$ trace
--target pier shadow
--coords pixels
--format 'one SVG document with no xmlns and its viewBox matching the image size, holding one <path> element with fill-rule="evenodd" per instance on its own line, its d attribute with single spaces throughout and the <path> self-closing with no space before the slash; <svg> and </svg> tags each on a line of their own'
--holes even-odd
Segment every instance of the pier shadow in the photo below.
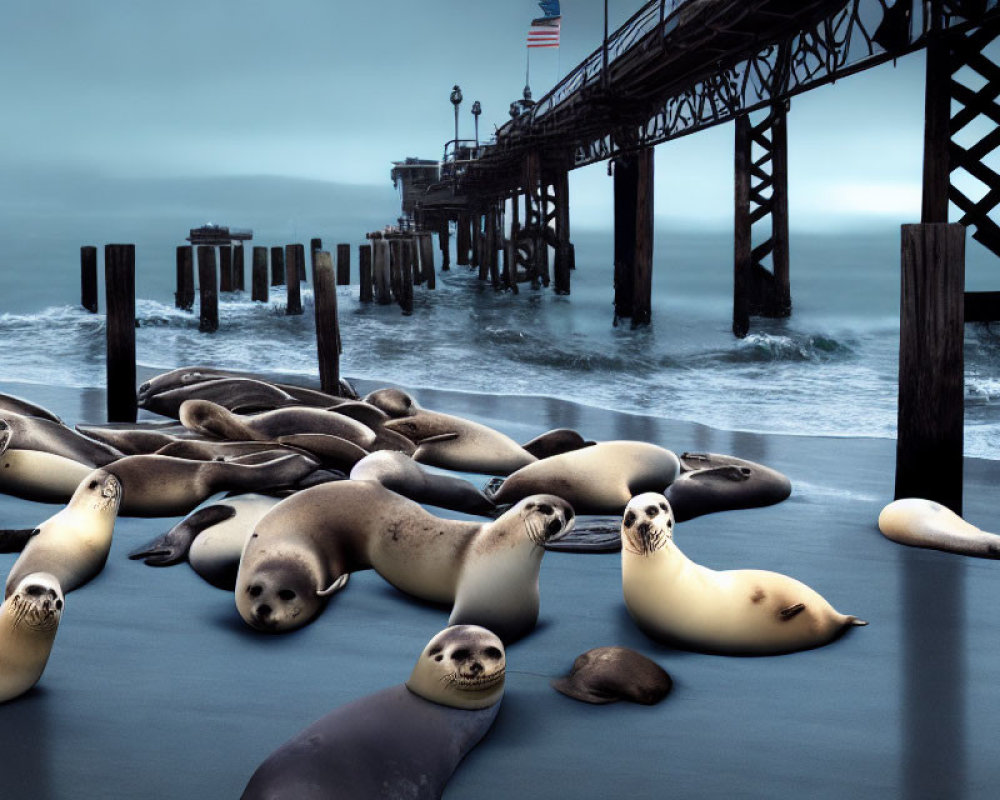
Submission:
<svg viewBox="0 0 1000 800">
<path fill-rule="evenodd" d="M 903 796 L 909 800 L 946 797 L 955 800 L 966 796 L 966 731 L 964 707 L 966 674 L 964 631 L 964 563 L 960 557 L 939 558 L 922 551 L 904 552 L 900 600 L 903 611 L 903 646 L 901 657 L 902 748 L 901 753 Z"/>
</svg>

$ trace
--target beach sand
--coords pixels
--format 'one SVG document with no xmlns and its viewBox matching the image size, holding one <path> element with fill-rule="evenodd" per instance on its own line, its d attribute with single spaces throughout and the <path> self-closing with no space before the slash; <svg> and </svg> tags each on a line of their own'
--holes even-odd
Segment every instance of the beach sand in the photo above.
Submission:
<svg viewBox="0 0 1000 800">
<path fill-rule="evenodd" d="M 618 413 L 546 398 L 472 395 L 415 389 L 420 404 L 487 423 L 522 441 L 552 427 L 569 426 L 594 439 L 641 439 L 674 449 L 723 452 L 758 461 L 784 472 L 794 484 L 792 498 L 774 507 L 710 515 L 677 525 L 676 541 L 690 558 L 716 569 L 754 567 L 785 572 L 814 587 L 838 609 L 870 621 L 829 646 L 789 656 L 742 658 L 685 653 L 656 643 L 636 629 L 622 603 L 619 554 L 547 554 L 542 562 L 540 624 L 532 634 L 508 648 L 507 688 L 497 723 L 484 741 L 459 766 L 444 796 L 453 798 L 768 797 L 994 797 L 1000 773 L 994 736 L 1000 712 L 1000 563 L 902 547 L 883 538 L 876 529 L 877 514 L 893 495 L 895 444 L 892 440 L 762 435 L 721 431 L 689 423 Z M 49 798 L 237 798 L 257 765 L 280 744 L 331 709 L 406 679 L 426 642 L 447 623 L 448 610 L 408 599 L 370 571 L 356 574 L 316 622 L 293 634 L 265 637 L 240 621 L 231 595 L 206 585 L 186 565 L 157 569 L 126 560 L 126 552 L 170 528 L 176 521 L 120 518 L 106 570 L 69 598 L 47 671 L 34 691 L 0 708 L 0 797 Z M 658 706 L 582 704 L 549 687 L 585 649 L 614 644 L 632 647 L 660 663 L 676 681 L 673 693 Z M 965 465 L 965 518 L 986 530 L 1000 531 L 1000 462 L 968 459 Z M 40 402 L 72 422 L 104 419 L 104 393 L 5 383 L 0 389 Z M 2 527 L 32 527 L 59 509 L 0 495 Z M 1 555 L 5 573 L 17 556 Z"/>
</svg>

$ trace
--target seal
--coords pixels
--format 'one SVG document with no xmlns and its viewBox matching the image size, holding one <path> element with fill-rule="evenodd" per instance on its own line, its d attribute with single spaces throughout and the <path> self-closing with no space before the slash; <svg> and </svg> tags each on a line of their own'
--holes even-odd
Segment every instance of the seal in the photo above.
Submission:
<svg viewBox="0 0 1000 800">
<path fill-rule="evenodd" d="M 15 449 L 40 451 L 77 461 L 90 467 L 104 466 L 121 457 L 123 453 L 113 448 L 90 439 L 61 424 L 55 423 L 47 419 L 27 416 L 7 412 L 0 419 L 0 430 L 8 432 L 9 446 Z"/>
<path fill-rule="evenodd" d="M 10 446 L 11 430 L 0 422 L 0 492 L 33 501 L 51 503 L 64 503 L 69 500 L 82 480 L 93 470 L 93 466 L 72 459 L 42 451 L 17 449 Z"/>
<path fill-rule="evenodd" d="M 430 472 L 401 452 L 377 451 L 366 456 L 355 464 L 350 473 L 351 480 L 373 480 L 413 501 L 470 514 L 486 515 L 495 510 L 494 504 L 476 486 L 458 477 Z"/>
<path fill-rule="evenodd" d="M 628 503 L 622 522 L 622 580 L 625 605 L 638 626 L 649 636 L 696 651 L 735 655 L 757 655 L 778 654 L 817 647 L 833 641 L 851 626 L 868 624 L 854 616 L 839 613 L 817 592 L 793 578 L 775 572 L 743 569 L 718 572 L 690 561 L 673 542 L 674 518 L 665 496 L 650 492 L 636 496 Z"/>
<path fill-rule="evenodd" d="M 283 488 L 294 484 L 317 469 L 316 463 L 304 455 L 290 454 L 259 464 L 248 465 L 230 461 L 197 461 L 158 455 L 139 455 L 126 457 L 109 466 L 109 470 L 121 480 L 123 494 L 119 513 L 124 516 L 152 517 L 185 515 L 214 493 L 225 491 L 250 492 Z"/>
<path fill-rule="evenodd" d="M 578 432 L 572 429 L 564 428 L 558 428 L 543 433 L 522 445 L 523 449 L 530 453 L 538 459 L 542 459 L 590 446 L 597 443 L 591 440 L 587 440 Z"/>
<path fill-rule="evenodd" d="M 474 626 L 455 626 L 438 633 L 424 649 L 408 681 L 338 708 L 308 727 L 272 753 L 255 771 L 242 794 L 243 800 L 270 800 L 289 797 L 298 800 L 434 800 L 441 797 L 445 787 L 461 760 L 485 735 L 497 717 L 503 692 L 506 660 L 502 643 L 490 631 Z"/>
<path fill-rule="evenodd" d="M 678 523 L 706 514 L 728 510 L 763 507 L 781 502 L 790 496 L 792 489 L 790 480 L 779 472 L 760 464 L 724 454 L 684 452 L 680 457 L 681 473 L 664 493 L 670 504 Z"/>
<path fill-rule="evenodd" d="M 260 520 L 246 545 L 239 566 L 235 594 L 237 608 L 244 621 L 258 630 L 276 633 L 296 629 L 313 620 L 322 611 L 326 598 L 344 586 L 350 572 L 372 568 L 399 590 L 426 601 L 452 605 L 449 624 L 477 624 L 491 629 L 507 643 L 533 630 L 539 610 L 538 576 L 545 542 L 561 537 L 573 526 L 573 509 L 561 498 L 543 495 L 526 498 L 493 522 L 479 523 L 438 518 L 414 502 L 372 481 L 350 480 L 313 487 L 286 498 Z"/>
<path fill-rule="evenodd" d="M 680 466 L 677 456 L 671 451 L 652 444 L 636 441 L 608 441 L 550 457 L 524 467 L 511 474 L 495 489 L 495 483 L 487 485 L 486 494 L 498 505 L 516 502 L 522 498 L 537 493 L 550 493 L 565 498 L 579 514 L 620 514 L 634 495 L 648 491 L 663 491 L 678 477 Z"/>
<path fill-rule="evenodd" d="M 0 702 L 5 702 L 24 694 L 36 684 L 44 672 L 59 626 L 64 605 L 64 596 L 58 580 L 50 574 L 40 572 L 25 575 L 0 606 Z"/>
<path fill-rule="evenodd" d="M 252 373 L 222 370 L 204 366 L 186 366 L 162 373 L 143 383 L 137 391 L 137 399 L 141 408 L 153 396 L 167 391 L 197 383 L 224 378 L 244 378 L 262 380 L 261 376 Z M 264 381 L 286 392 L 303 404 L 321 407 L 328 407 L 339 402 L 344 398 L 357 399 L 358 395 L 347 380 L 340 378 L 340 396 L 332 395 L 308 388 L 278 382 Z"/>
<path fill-rule="evenodd" d="M 300 405 L 299 401 L 283 390 L 272 384 L 255 379 L 222 377 L 214 379 L 197 382 L 153 394 L 146 395 L 140 406 L 149 411 L 175 419 L 179 419 L 179 410 L 182 403 L 190 399 L 200 399 L 214 402 L 236 413 L 249 413 L 274 409 L 294 405 Z"/>
<path fill-rule="evenodd" d="M 537 460 L 534 456 L 509 437 L 487 426 L 449 414 L 421 410 L 412 415 L 390 419 L 383 424 L 383 428 L 402 434 L 418 446 L 412 456 L 416 461 L 450 470 L 499 475 L 506 475 Z"/>
<path fill-rule="evenodd" d="M 235 588 L 236 576 L 242 551 L 257 522 L 283 498 L 275 496 L 253 493 L 229 496 L 220 501 L 195 510 L 166 533 L 129 553 L 129 559 L 141 559 L 149 566 L 169 566 L 182 562 L 186 558 L 194 571 L 207 582 L 218 588 L 231 591 Z"/>
<path fill-rule="evenodd" d="M 885 506 L 878 517 L 878 528 L 885 537 L 895 542 L 911 546 L 929 548 L 957 554 L 987 558 L 1000 558 L 1000 535 L 984 531 L 966 521 L 946 507 L 933 501 L 917 498 L 903 498 L 895 501 Z"/>
<path fill-rule="evenodd" d="M 0 416 L 7 412 L 11 412 L 22 415 L 47 419 L 57 424 L 63 424 L 61 419 L 57 415 L 45 408 L 25 399 L 10 394 L 0 393 Z"/>
<path fill-rule="evenodd" d="M 250 416 L 238 415 L 215 403 L 203 400 L 187 400 L 180 407 L 180 419 L 183 425 L 190 430 L 203 435 L 238 441 L 271 441 L 283 436 L 311 433 L 320 433 L 341 437 L 369 451 L 377 438 L 375 432 L 356 420 L 328 410 L 302 407 L 292 407 L 274 410 Z"/>
<path fill-rule="evenodd" d="M 625 700 L 645 705 L 652 705 L 662 701 L 671 690 L 674 683 L 668 673 L 654 661 L 631 649 L 619 646 L 592 648 L 576 658 L 569 675 L 552 680 L 551 685 L 560 693 L 581 701 L 596 704 L 606 704 Z"/>
<path fill-rule="evenodd" d="M 30 538 L 9 573 L 5 587 L 5 597 L 9 597 L 26 576 L 38 572 L 52 574 L 65 594 L 75 590 L 97 576 L 105 565 L 111 545 L 113 532 L 122 495 L 122 486 L 117 477 L 103 468 L 91 472 L 79 485 L 66 507 L 40 524 L 35 535 Z"/>
</svg>

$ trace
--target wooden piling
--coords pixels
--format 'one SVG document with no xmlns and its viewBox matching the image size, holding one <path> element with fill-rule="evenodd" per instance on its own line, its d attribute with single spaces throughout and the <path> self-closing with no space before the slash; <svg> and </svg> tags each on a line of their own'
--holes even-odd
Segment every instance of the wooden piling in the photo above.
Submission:
<svg viewBox="0 0 1000 800">
<path fill-rule="evenodd" d="M 297 273 L 299 282 L 307 282 L 307 277 L 305 251 L 304 245 L 300 244 L 294 245 L 296 257 Z"/>
<path fill-rule="evenodd" d="M 135 422 L 137 417 L 135 328 L 135 244 L 107 244 L 105 248 L 105 286 L 107 361 L 107 418 L 109 422 Z"/>
<path fill-rule="evenodd" d="M 237 244 L 233 249 L 232 271 L 233 277 L 233 285 L 234 291 L 245 291 L 245 271 L 244 248 L 242 244 Z"/>
<path fill-rule="evenodd" d="M 301 279 L 300 273 L 304 268 L 304 262 L 300 265 L 300 257 L 304 261 L 303 246 L 298 244 L 288 244 L 285 248 L 285 259 L 287 280 L 286 285 L 287 296 L 286 315 L 297 315 L 302 314 L 300 283 Z"/>
<path fill-rule="evenodd" d="M 218 298 L 215 247 L 208 245 L 199 245 L 197 252 L 200 299 L 200 319 L 199 330 L 203 332 L 215 332 L 218 328 Z"/>
<path fill-rule="evenodd" d="M 651 319 L 652 270 L 654 241 L 654 206 L 653 189 L 654 167 L 654 149 L 650 146 L 637 151 L 638 177 L 636 199 L 636 243 L 633 291 L 632 327 L 649 324 Z"/>
<path fill-rule="evenodd" d="M 737 338 L 744 338 L 749 331 L 750 295 L 752 284 L 752 249 L 750 207 L 751 159 L 751 125 L 749 116 L 744 114 L 735 119 L 734 178 L 734 298 L 732 331 Z"/>
<path fill-rule="evenodd" d="M 951 136 L 950 130 L 951 110 L 951 45 L 948 34 L 940 30 L 940 4 L 932 4 L 934 30 L 929 35 L 926 51 L 925 86 L 925 118 L 921 223 L 948 223 L 948 213 L 951 165 L 949 155 Z"/>
<path fill-rule="evenodd" d="M 373 302 L 373 291 L 372 256 L 373 244 L 364 244 L 359 246 L 359 270 L 360 292 L 360 302 L 364 303 Z"/>
<path fill-rule="evenodd" d="M 504 286 L 509 289 L 516 295 L 519 291 L 516 276 L 517 266 L 516 268 L 517 254 L 516 244 L 513 239 L 507 239 L 504 244 Z"/>
<path fill-rule="evenodd" d="M 772 149 L 772 202 L 771 213 L 773 250 L 771 255 L 773 271 L 773 291 L 769 311 L 771 317 L 789 317 L 791 311 L 789 240 L 788 167 L 787 112 L 784 103 L 780 103 L 772 111 L 771 145 Z"/>
<path fill-rule="evenodd" d="M 337 272 L 337 285 L 350 285 L 350 253 L 351 249 L 349 244 L 343 243 L 337 245 L 337 262 L 336 266 Z"/>
<path fill-rule="evenodd" d="M 553 186 L 555 198 L 555 233 L 556 243 L 554 269 L 554 290 L 557 295 L 570 295 L 570 271 L 572 267 L 572 247 L 570 243 L 569 186 L 568 170 L 560 168 L 556 174 Z"/>
<path fill-rule="evenodd" d="M 330 252 L 314 250 L 313 278 L 315 322 L 320 382 L 322 391 L 336 395 L 340 395 L 340 341 L 336 286 L 334 276 L 332 258 Z"/>
<path fill-rule="evenodd" d="M 412 238 L 399 239 L 399 249 L 400 257 L 398 275 L 398 288 L 397 300 L 404 315 L 408 316 L 412 314 L 413 308 L 413 295 Z"/>
<path fill-rule="evenodd" d="M 316 237 L 310 240 L 311 268 L 312 266 L 313 274 L 315 274 L 316 261 L 314 255 L 317 252 L 323 250 L 322 238 Z"/>
<path fill-rule="evenodd" d="M 456 243 L 456 265 L 463 266 L 469 265 L 470 261 L 471 237 L 472 226 L 470 215 L 465 213 L 460 213 L 457 220 Z"/>
<path fill-rule="evenodd" d="M 442 218 L 438 233 L 439 241 L 439 248 L 441 252 L 442 264 L 442 271 L 450 271 L 450 249 L 449 240 L 450 236 L 449 227 L 449 222 L 447 218 Z"/>
<path fill-rule="evenodd" d="M 423 280 L 426 284 L 428 289 L 432 290 L 436 288 L 436 278 L 434 260 L 434 251 L 431 233 L 423 233 L 418 236 L 419 248 L 419 256 Z"/>
<path fill-rule="evenodd" d="M 416 286 L 422 285 L 423 281 L 423 274 L 420 265 L 419 238 L 415 233 L 407 238 L 409 249 L 409 261 L 411 272 L 413 285 Z"/>
<path fill-rule="evenodd" d="M 97 251 L 96 246 L 81 246 L 81 306 L 92 313 L 97 313 L 99 307 L 98 302 L 98 284 Z"/>
<path fill-rule="evenodd" d="M 394 238 L 389 241 L 389 286 L 392 297 L 398 302 L 400 297 L 402 284 L 401 279 L 401 273 L 403 260 L 402 251 L 402 241 L 398 238 Z"/>
<path fill-rule="evenodd" d="M 176 247 L 176 266 L 177 288 L 175 296 L 175 306 L 180 310 L 190 311 L 194 303 L 195 292 L 193 258 L 193 248 L 190 244 Z"/>
<path fill-rule="evenodd" d="M 252 301 L 267 303 L 269 299 L 268 276 L 268 252 L 266 247 L 256 245 L 253 249 L 252 282 Z"/>
<path fill-rule="evenodd" d="M 271 286 L 277 286 L 284 285 L 285 281 L 285 268 L 284 251 L 282 247 L 278 246 L 273 246 L 270 251 L 271 253 Z"/>
<path fill-rule="evenodd" d="M 372 241 L 374 285 L 376 302 L 381 305 L 391 304 L 391 286 L 389 241 L 382 239 L 376 239 Z"/>
<path fill-rule="evenodd" d="M 902 226 L 902 262 L 898 413 L 895 498 L 918 497 L 935 501 L 962 515 L 964 399 L 964 362 L 963 358 L 965 259 L 965 228 L 960 224 L 939 223 Z"/>
<path fill-rule="evenodd" d="M 232 246 L 227 245 L 219 246 L 219 268 L 220 272 L 219 287 L 220 292 L 233 292 Z"/>
<path fill-rule="evenodd" d="M 634 268 L 636 252 L 635 230 L 637 225 L 636 202 L 638 178 L 638 163 L 635 155 L 623 155 L 614 158 L 614 308 L 615 324 L 621 319 L 632 317 L 634 296 Z"/>
</svg>

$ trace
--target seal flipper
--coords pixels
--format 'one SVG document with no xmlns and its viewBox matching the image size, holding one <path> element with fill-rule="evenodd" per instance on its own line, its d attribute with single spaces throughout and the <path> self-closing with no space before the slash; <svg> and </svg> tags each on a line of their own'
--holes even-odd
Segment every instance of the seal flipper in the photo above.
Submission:
<svg viewBox="0 0 1000 800">
<path fill-rule="evenodd" d="M 621 519 L 617 517 L 598 517 L 577 517 L 573 529 L 563 537 L 555 541 L 547 542 L 543 545 L 546 550 L 561 552 L 586 553 L 598 553 L 619 552 L 621 548 Z"/>
<path fill-rule="evenodd" d="M 128 557 L 133 560 L 144 559 L 145 564 L 151 566 L 170 566 L 184 561 L 196 536 L 204 530 L 231 518 L 237 513 L 233 506 L 219 503 L 195 511 L 164 534 L 145 545 L 129 553 Z"/>
<path fill-rule="evenodd" d="M 459 438 L 459 433 L 452 431 L 433 435 L 420 439 L 418 443 L 420 445 L 431 443 L 438 443 L 453 440 Z"/>
<path fill-rule="evenodd" d="M 0 553 L 10 553 L 21 552 L 24 548 L 29 540 L 41 531 L 37 528 L 31 529 L 16 529 L 0 530 Z"/>
<path fill-rule="evenodd" d="M 804 603 L 797 603 L 779 610 L 779 616 L 783 622 L 790 620 L 796 616 L 801 612 L 805 610 L 806 607 Z"/>
</svg>

